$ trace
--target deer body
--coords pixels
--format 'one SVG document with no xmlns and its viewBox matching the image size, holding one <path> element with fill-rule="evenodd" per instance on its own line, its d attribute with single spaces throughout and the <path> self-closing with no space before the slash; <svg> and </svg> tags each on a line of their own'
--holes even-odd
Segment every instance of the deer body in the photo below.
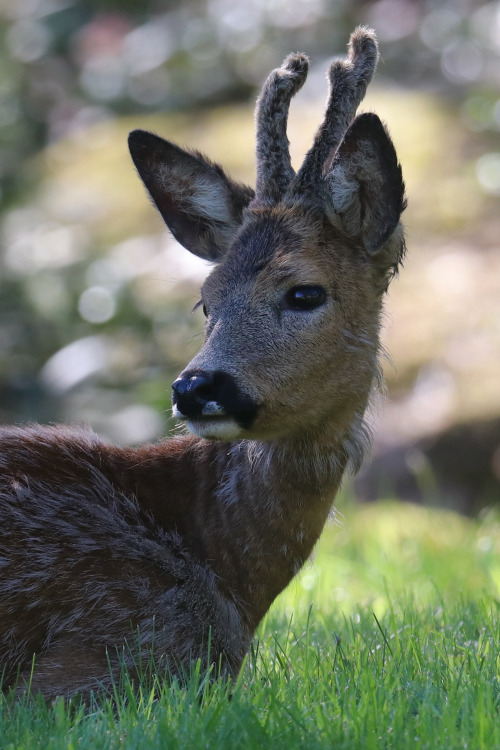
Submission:
<svg viewBox="0 0 500 750">
<path fill-rule="evenodd" d="M 129 137 L 132 156 L 143 181 L 174 235 L 192 252 L 218 262 L 202 288 L 202 302 L 207 320 L 204 346 L 173 385 L 174 414 L 195 434 L 133 449 L 105 446 L 90 431 L 65 427 L 1 428 L 0 435 L 0 662 L 6 688 L 17 681 L 50 698 L 109 686 L 123 659 L 134 671 L 133 643 L 146 660 L 152 648 L 156 663 L 180 674 L 194 657 L 219 663 L 226 673 L 237 674 L 256 628 L 272 602 L 305 562 L 320 534 L 347 465 L 358 466 L 366 439 L 363 415 L 378 372 L 379 323 L 383 294 L 404 253 L 399 216 L 404 207 L 401 173 L 391 141 L 375 114 L 353 117 L 376 65 L 377 51 L 373 33 L 361 28 L 353 34 L 347 60 L 334 62 L 330 70 L 331 95 L 324 122 L 300 171 L 295 175 L 288 156 L 286 117 L 290 99 L 306 78 L 307 59 L 292 55 L 266 82 L 257 108 L 257 192 L 231 181 L 218 166 L 146 132 L 136 131 Z"/>
</svg>

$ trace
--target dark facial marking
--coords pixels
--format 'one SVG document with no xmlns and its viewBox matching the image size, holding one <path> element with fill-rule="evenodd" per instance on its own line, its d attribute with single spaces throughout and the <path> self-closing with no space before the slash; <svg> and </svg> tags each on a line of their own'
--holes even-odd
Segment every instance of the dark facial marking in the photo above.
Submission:
<svg viewBox="0 0 500 750">
<path fill-rule="evenodd" d="M 218 418 L 224 419 L 229 417 L 234 419 L 244 429 L 250 428 L 257 416 L 258 406 L 250 397 L 240 390 L 233 376 L 222 371 L 209 372 L 201 371 L 188 371 L 173 383 L 173 402 L 184 416 L 189 419 Z M 203 414 L 203 410 L 209 402 L 214 402 L 223 409 L 223 414 L 214 416 Z"/>
</svg>

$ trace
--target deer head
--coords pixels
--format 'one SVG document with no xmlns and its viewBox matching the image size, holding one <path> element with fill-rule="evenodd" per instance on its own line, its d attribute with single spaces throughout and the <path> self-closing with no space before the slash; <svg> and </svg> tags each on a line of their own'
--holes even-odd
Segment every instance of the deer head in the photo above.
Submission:
<svg viewBox="0 0 500 750">
<path fill-rule="evenodd" d="M 405 206 L 403 177 L 390 136 L 375 113 L 355 114 L 374 72 L 378 55 L 375 33 L 360 26 L 351 37 L 346 60 L 334 60 L 329 70 L 330 92 L 324 120 L 297 174 L 291 166 L 286 128 L 290 100 L 306 80 L 308 59 L 302 54 L 292 54 L 268 77 L 257 103 L 257 190 L 233 182 L 220 167 L 196 152 L 189 152 L 146 131 L 132 131 L 128 144 L 137 170 L 174 237 L 191 252 L 217 264 L 201 288 L 201 302 L 207 321 L 204 347 L 173 384 L 173 413 L 201 438 L 229 440 L 241 439 L 280 440 L 321 433 L 331 439 L 345 435 L 354 419 L 363 414 L 377 371 L 378 330 L 383 295 L 404 254 L 404 242 L 399 218 Z"/>
</svg>

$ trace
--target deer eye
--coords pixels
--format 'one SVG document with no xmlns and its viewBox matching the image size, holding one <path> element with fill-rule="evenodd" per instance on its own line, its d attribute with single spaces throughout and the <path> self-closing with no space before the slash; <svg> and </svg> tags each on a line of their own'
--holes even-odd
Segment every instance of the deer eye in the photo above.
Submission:
<svg viewBox="0 0 500 750">
<path fill-rule="evenodd" d="M 312 310 L 322 305 L 326 301 L 327 295 L 326 291 L 321 285 L 299 285 L 291 288 L 286 294 L 284 300 L 284 308 L 289 310 L 304 311 Z"/>
<path fill-rule="evenodd" d="M 192 312 L 196 311 L 197 309 L 201 307 L 204 315 L 207 319 L 208 315 L 208 310 L 206 304 L 202 301 L 204 300 L 199 300 L 193 308 Z"/>
</svg>

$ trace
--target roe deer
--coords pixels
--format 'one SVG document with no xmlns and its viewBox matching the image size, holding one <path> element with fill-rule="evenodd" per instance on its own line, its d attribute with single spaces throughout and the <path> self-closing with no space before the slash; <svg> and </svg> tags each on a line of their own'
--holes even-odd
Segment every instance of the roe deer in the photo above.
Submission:
<svg viewBox="0 0 500 750">
<path fill-rule="evenodd" d="M 330 95 L 324 120 L 298 173 L 291 167 L 286 130 L 289 102 L 305 81 L 309 61 L 303 54 L 292 54 L 268 78 L 257 103 L 257 190 L 232 182 L 220 167 L 196 152 L 188 152 L 146 131 L 133 131 L 128 142 L 135 167 L 172 233 L 190 252 L 218 263 L 201 288 L 201 302 L 207 319 L 204 345 L 173 385 L 173 412 L 193 433 L 135 449 L 105 446 L 90 430 L 63 426 L 8 427 L 0 429 L 0 665 L 4 688 L 29 685 L 47 698 L 110 687 L 122 660 L 134 670 L 127 646 L 135 637 L 140 654 L 180 676 L 194 658 L 219 665 L 225 674 L 237 674 L 260 619 L 309 556 L 323 528 L 346 467 L 358 467 L 368 435 L 362 417 L 379 374 L 378 361 L 380 314 L 384 294 L 405 250 L 400 216 L 405 204 L 401 170 L 390 138 L 376 114 L 355 114 L 374 72 L 378 54 L 374 32 L 361 26 L 352 34 L 346 59 L 333 61 L 329 71 Z"/>
</svg>

